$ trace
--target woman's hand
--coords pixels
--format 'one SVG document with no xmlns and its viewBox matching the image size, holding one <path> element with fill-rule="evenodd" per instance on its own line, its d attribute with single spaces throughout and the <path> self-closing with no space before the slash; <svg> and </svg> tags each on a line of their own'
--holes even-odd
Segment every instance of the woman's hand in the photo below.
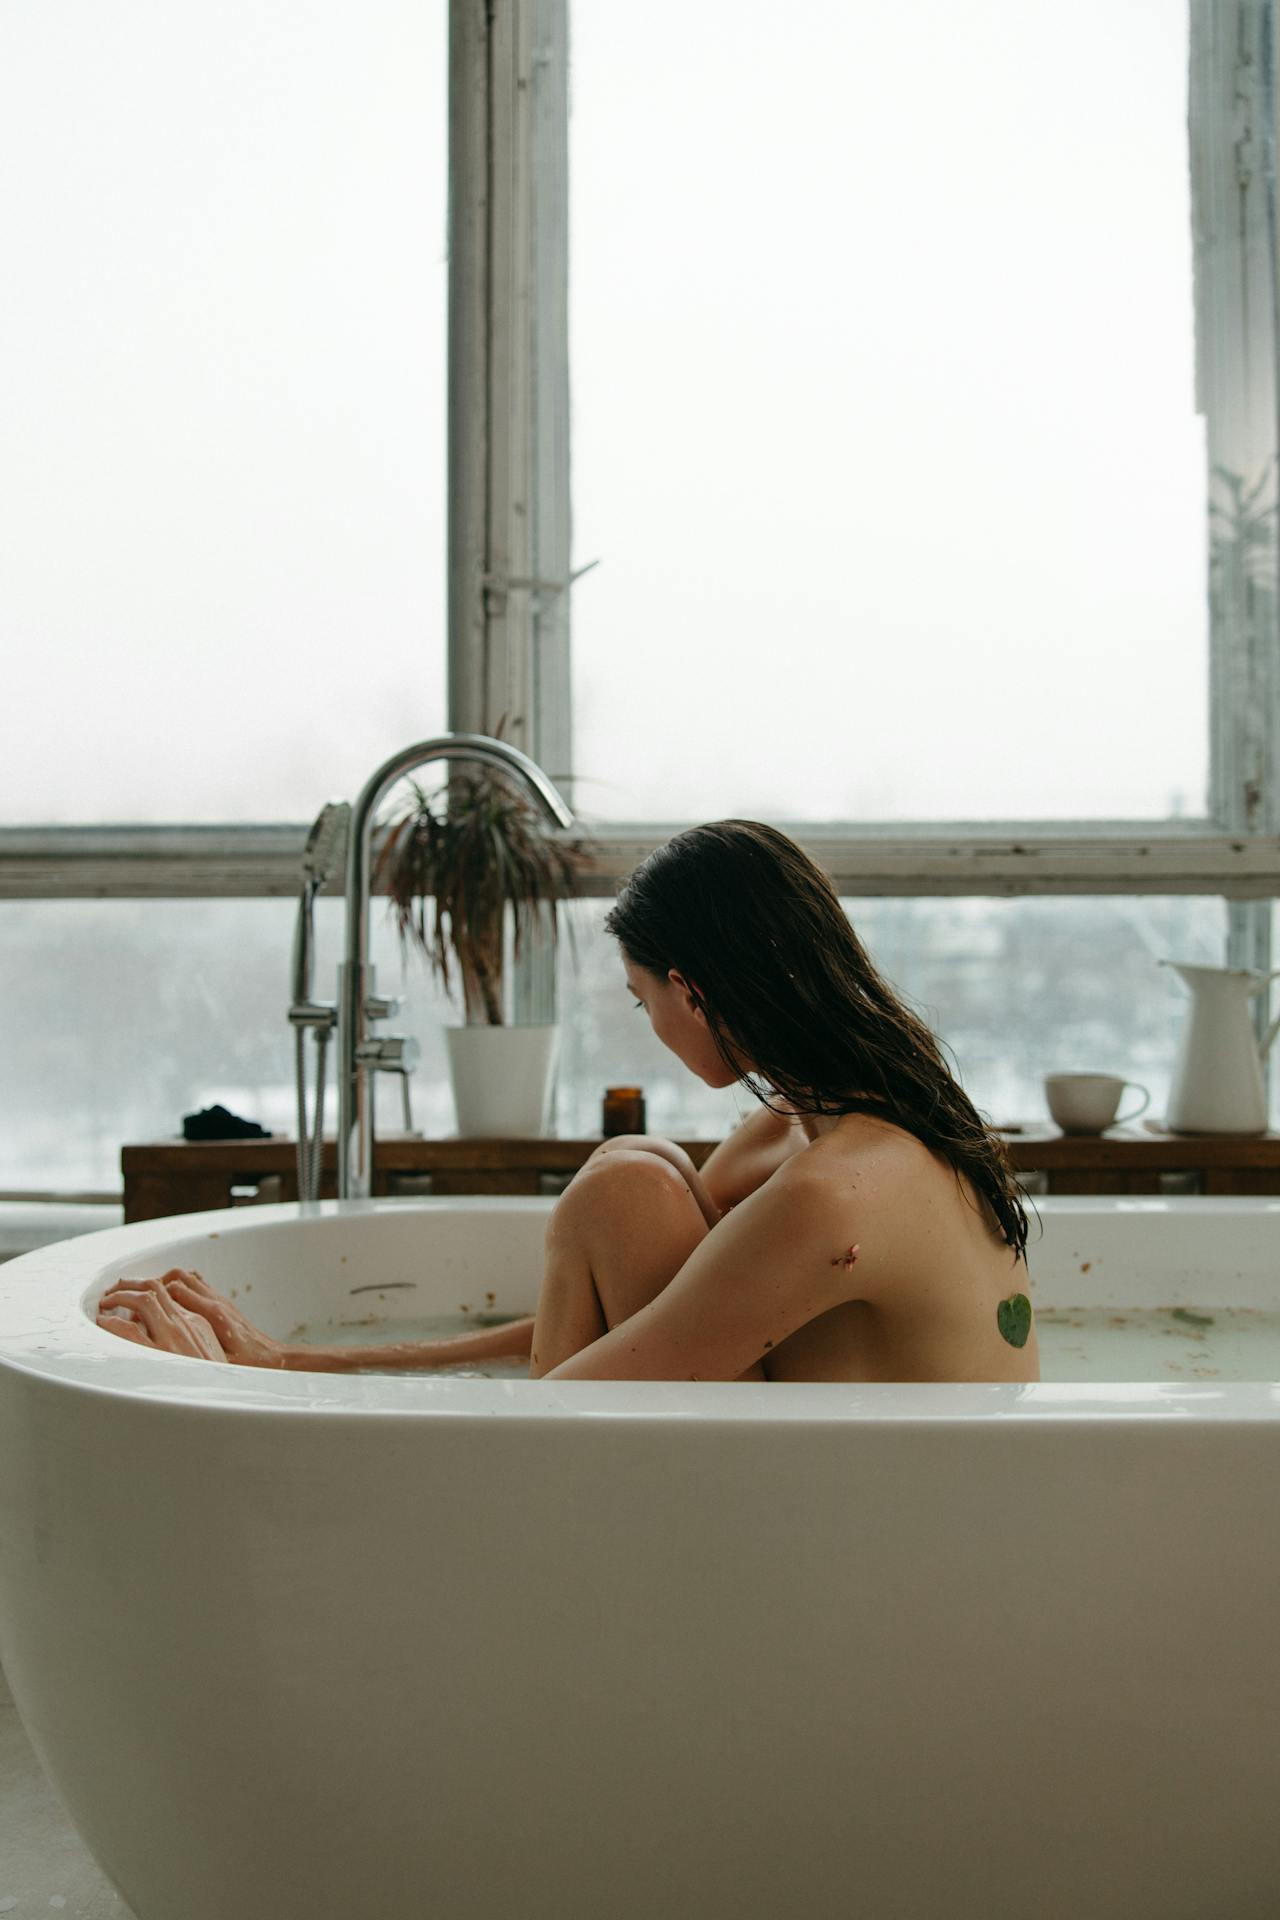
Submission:
<svg viewBox="0 0 1280 1920">
<path fill-rule="evenodd" d="M 534 1321 L 531 1317 L 439 1340 L 375 1346 L 360 1343 L 350 1346 L 287 1345 L 258 1330 L 230 1300 L 216 1291 L 195 1271 L 172 1269 L 159 1279 L 119 1280 L 100 1298 L 96 1321 L 101 1328 L 154 1349 L 265 1368 L 323 1372 L 428 1368 L 492 1358 L 526 1357 L 530 1354 Z"/>
<path fill-rule="evenodd" d="M 279 1369 L 288 1365 L 288 1348 L 253 1326 L 232 1302 L 212 1288 L 195 1271 L 172 1269 L 160 1278 L 117 1281 L 99 1301 L 97 1324 L 106 1330 L 154 1349 L 246 1365 Z M 120 1317 L 121 1309 L 135 1318 Z"/>
</svg>

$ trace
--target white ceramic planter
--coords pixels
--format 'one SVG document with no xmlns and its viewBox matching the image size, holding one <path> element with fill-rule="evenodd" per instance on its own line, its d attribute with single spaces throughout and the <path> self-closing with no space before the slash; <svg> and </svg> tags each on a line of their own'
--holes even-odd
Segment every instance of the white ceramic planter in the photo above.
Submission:
<svg viewBox="0 0 1280 1920">
<path fill-rule="evenodd" d="M 469 1025 L 446 1030 L 459 1134 L 464 1137 L 538 1137 L 546 1131 L 559 1026 L 503 1026 Z"/>
</svg>

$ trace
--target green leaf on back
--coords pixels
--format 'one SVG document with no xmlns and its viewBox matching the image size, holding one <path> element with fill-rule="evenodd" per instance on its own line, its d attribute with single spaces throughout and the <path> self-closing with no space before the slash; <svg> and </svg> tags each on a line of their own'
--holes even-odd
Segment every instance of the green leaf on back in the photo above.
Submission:
<svg viewBox="0 0 1280 1920">
<path fill-rule="evenodd" d="M 1032 1308 L 1028 1297 L 1020 1292 L 998 1303 L 997 1312 L 997 1322 L 1000 1334 L 1007 1343 L 1019 1349 L 1025 1345 L 1030 1333 L 1032 1321 Z"/>
</svg>

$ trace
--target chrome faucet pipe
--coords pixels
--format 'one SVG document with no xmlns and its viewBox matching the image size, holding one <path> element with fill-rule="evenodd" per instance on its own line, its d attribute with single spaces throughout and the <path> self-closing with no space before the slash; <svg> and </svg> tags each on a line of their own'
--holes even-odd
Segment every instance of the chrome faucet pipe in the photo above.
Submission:
<svg viewBox="0 0 1280 1920">
<path fill-rule="evenodd" d="M 575 818 L 552 782 L 530 757 L 504 742 L 482 735 L 456 732 L 408 746 L 384 762 L 367 781 L 353 806 L 347 845 L 345 958 L 340 971 L 338 1002 L 338 1198 L 369 1198 L 372 1180 L 374 1072 L 395 1041 L 370 1038 L 369 1026 L 385 1009 L 370 1005 L 372 985 L 369 966 L 370 868 L 373 825 L 379 805 L 397 781 L 426 764 L 479 759 L 514 775 L 529 789 L 550 820 L 568 830 Z"/>
</svg>

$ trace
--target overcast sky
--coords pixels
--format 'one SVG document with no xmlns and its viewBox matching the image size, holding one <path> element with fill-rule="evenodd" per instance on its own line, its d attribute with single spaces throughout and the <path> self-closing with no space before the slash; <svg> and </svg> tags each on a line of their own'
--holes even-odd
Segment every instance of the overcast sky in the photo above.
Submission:
<svg viewBox="0 0 1280 1920">
<path fill-rule="evenodd" d="M 599 816 L 889 817 L 1196 812 L 1203 806 L 1205 733 L 1204 442 L 1195 414 L 1186 148 L 1186 9 L 1180 0 L 982 0 L 793 5 L 648 0 L 639 36 L 634 9 L 581 0 L 573 7 L 572 197 L 575 563 L 602 562 L 575 590 L 579 804 Z M 46 0 L 0 11 L 0 171 L 6 290 L 0 313 L 6 424 L 0 479 L 0 638 L 10 677 L 0 740 L 5 819 L 308 819 L 327 796 L 352 794 L 383 755 L 443 723 L 445 9 L 415 0 L 230 1 L 202 10 L 151 0 Z"/>
</svg>

